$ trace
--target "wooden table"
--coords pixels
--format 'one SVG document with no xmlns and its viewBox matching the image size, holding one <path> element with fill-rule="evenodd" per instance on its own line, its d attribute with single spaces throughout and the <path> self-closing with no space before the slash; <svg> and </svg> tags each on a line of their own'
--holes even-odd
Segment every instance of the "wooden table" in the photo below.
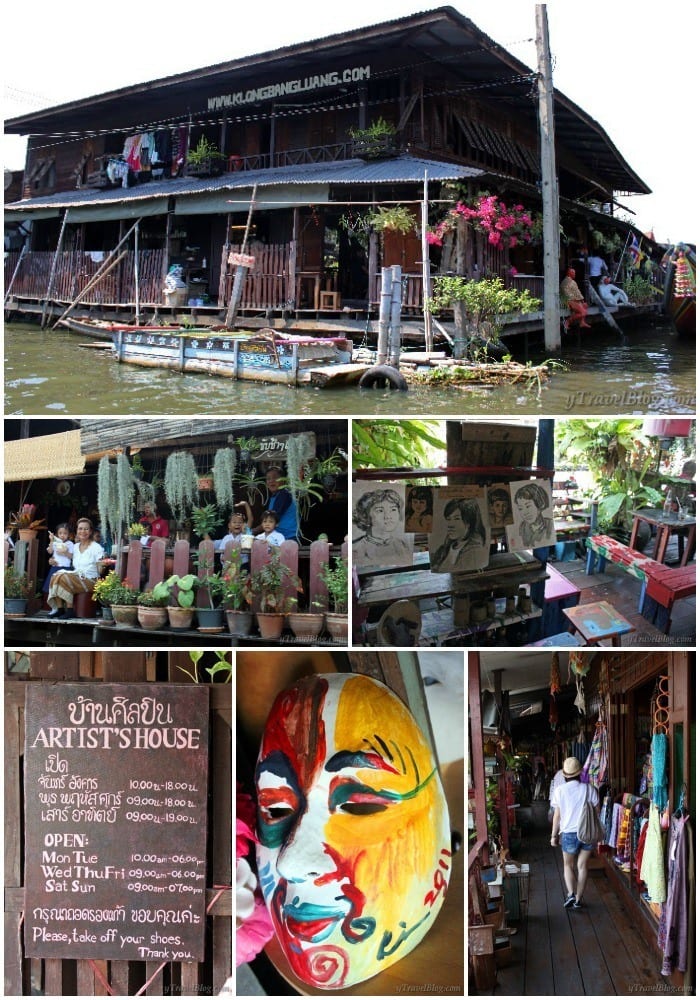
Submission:
<svg viewBox="0 0 700 1000">
<path fill-rule="evenodd" d="M 634 626 L 611 605 L 607 602 L 601 601 L 562 609 L 562 613 L 570 622 L 570 631 L 578 632 L 583 638 L 585 645 L 597 645 L 607 639 L 611 639 L 612 646 L 621 646 L 621 636 L 634 630 Z"/>
<path fill-rule="evenodd" d="M 450 882 L 445 900 L 434 925 L 417 947 L 403 958 L 375 977 L 351 987 L 334 991 L 333 996 L 369 995 L 373 996 L 424 995 L 425 985 L 431 994 L 455 996 L 465 995 L 464 968 L 464 847 L 453 855 Z M 449 809 L 451 829 L 464 833 L 464 760 L 458 760 L 440 769 Z M 265 954 L 288 983 L 301 995 L 331 996 L 329 991 L 316 988 L 300 981 L 293 973 L 277 939 L 273 937 L 265 948 Z"/>
<path fill-rule="evenodd" d="M 694 555 L 695 547 L 696 520 L 693 516 L 679 519 L 677 514 L 664 517 L 663 511 L 653 508 L 642 508 L 633 511 L 633 527 L 629 546 L 634 549 L 640 524 L 644 522 L 657 529 L 656 540 L 652 558 L 663 563 L 670 537 L 674 534 L 678 535 L 680 566 L 686 566 L 690 558 Z M 687 532 L 687 545 L 683 546 L 683 537 Z"/>
</svg>

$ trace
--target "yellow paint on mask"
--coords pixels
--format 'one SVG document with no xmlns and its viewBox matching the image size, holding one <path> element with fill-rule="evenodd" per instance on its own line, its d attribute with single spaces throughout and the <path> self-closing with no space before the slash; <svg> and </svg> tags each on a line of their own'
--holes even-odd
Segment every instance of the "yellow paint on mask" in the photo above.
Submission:
<svg viewBox="0 0 700 1000">
<path fill-rule="evenodd" d="M 388 928 L 396 928 L 400 920 L 411 920 L 425 912 L 424 897 L 431 886 L 440 848 L 448 845 L 436 843 L 436 831 L 443 827 L 445 803 L 436 773 L 417 794 L 392 804 L 383 812 L 366 816 L 353 816 L 338 812 L 331 816 L 326 829 L 327 842 L 354 866 L 356 884 L 366 897 L 366 912 L 372 912 Z M 395 775 L 383 770 L 363 769 L 359 772 L 362 783 L 375 790 L 387 790 L 408 796 L 431 775 L 436 766 L 425 738 L 408 710 L 398 698 L 361 675 L 350 677 L 340 693 L 334 736 L 335 750 L 378 752 L 387 758 L 380 741 L 389 749 L 393 757 L 391 763 L 401 774 Z"/>
</svg>

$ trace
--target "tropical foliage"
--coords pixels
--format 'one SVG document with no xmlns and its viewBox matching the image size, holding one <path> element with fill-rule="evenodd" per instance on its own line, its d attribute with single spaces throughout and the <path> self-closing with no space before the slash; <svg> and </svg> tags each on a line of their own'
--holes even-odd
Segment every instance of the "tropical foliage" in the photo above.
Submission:
<svg viewBox="0 0 700 1000">
<path fill-rule="evenodd" d="M 445 459 L 445 440 L 437 435 L 442 432 L 440 422 L 435 420 L 419 420 L 389 418 L 368 420 L 358 419 L 353 421 L 352 451 L 354 468 L 386 468 L 432 466 Z"/>
<path fill-rule="evenodd" d="M 456 276 L 438 276 L 435 280 L 432 297 L 429 301 L 429 309 L 434 312 L 462 303 L 472 325 L 480 329 L 485 322 L 495 323 L 497 316 L 513 313 L 531 313 L 541 308 L 542 303 L 526 290 L 522 291 L 512 288 L 506 288 L 502 280 L 498 277 L 476 281 Z"/>
</svg>

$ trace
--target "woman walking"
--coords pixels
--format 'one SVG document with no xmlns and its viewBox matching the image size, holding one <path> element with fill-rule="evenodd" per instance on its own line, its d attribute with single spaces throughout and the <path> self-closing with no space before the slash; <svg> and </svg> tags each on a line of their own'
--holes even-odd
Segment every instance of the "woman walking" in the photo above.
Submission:
<svg viewBox="0 0 700 1000">
<path fill-rule="evenodd" d="M 567 892 L 563 907 L 577 909 L 582 908 L 582 897 L 586 886 L 588 865 L 595 844 L 580 842 L 577 833 L 582 812 L 586 801 L 591 801 L 595 807 L 598 803 L 598 794 L 594 787 L 580 782 L 579 776 L 583 766 L 576 757 L 569 757 L 564 762 L 562 767 L 564 782 L 557 787 L 552 796 L 553 814 L 551 844 L 556 847 L 558 842 L 563 850 L 564 874 Z"/>
</svg>

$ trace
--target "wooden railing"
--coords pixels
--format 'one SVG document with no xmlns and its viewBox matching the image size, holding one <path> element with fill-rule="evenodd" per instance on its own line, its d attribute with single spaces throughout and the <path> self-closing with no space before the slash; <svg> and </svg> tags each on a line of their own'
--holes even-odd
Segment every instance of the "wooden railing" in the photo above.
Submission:
<svg viewBox="0 0 700 1000">
<path fill-rule="evenodd" d="M 86 252 L 67 251 L 56 254 L 49 252 L 31 251 L 26 253 L 16 274 L 19 252 L 6 254 L 4 272 L 5 288 L 15 274 L 11 290 L 13 297 L 71 303 L 94 277 L 104 261 L 106 255 Z M 115 305 L 136 303 L 136 293 L 133 251 L 128 251 L 121 262 L 101 280 L 80 301 L 85 305 Z M 167 265 L 166 250 L 139 250 L 138 262 L 139 278 L 139 299 L 142 305 L 156 306 L 164 303 L 163 286 Z M 51 274 L 54 258 L 56 262 L 53 280 Z"/>
</svg>

